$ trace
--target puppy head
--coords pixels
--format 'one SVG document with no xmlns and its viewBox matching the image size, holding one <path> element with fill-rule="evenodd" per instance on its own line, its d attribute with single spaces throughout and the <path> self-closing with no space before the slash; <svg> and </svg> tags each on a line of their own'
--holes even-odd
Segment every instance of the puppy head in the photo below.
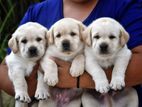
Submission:
<svg viewBox="0 0 142 107">
<path fill-rule="evenodd" d="M 43 55 L 45 51 L 46 46 L 47 42 L 46 44 L 47 33 L 47 29 L 41 25 L 37 23 L 32 22 L 28 22 L 28 23 L 21 25 L 13 34 L 11 39 L 10 39 L 8 44 L 9 46 L 15 54 L 18 53 L 23 57 L 25 58 L 38 60 L 42 55 L 43 57 Z"/>
<path fill-rule="evenodd" d="M 64 53 L 70 54 L 71 53 L 75 51 L 79 48 L 82 41 L 82 32 L 84 31 L 85 27 L 82 23 L 74 19 L 69 18 L 66 18 L 62 19 L 57 22 L 50 28 L 49 33 L 49 44 L 53 45 L 60 51 Z"/>
<path fill-rule="evenodd" d="M 86 43 L 90 48 L 91 46 L 93 50 L 96 54 L 97 55 L 108 56 L 114 54 L 121 48 L 126 44 L 129 38 L 129 36 L 127 32 L 125 30 L 118 22 L 113 19 L 109 18 L 100 18 L 96 20 L 84 31 L 84 39 Z"/>
</svg>

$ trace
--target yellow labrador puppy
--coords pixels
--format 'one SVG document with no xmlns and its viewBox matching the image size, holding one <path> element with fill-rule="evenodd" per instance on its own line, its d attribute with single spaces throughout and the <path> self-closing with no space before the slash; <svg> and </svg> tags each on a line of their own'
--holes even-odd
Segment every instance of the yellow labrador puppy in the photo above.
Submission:
<svg viewBox="0 0 142 107">
<path fill-rule="evenodd" d="M 49 46 L 41 62 L 41 66 L 44 72 L 44 82 L 45 82 L 50 86 L 55 86 L 58 82 L 58 69 L 56 64 L 51 58 L 51 57 L 55 57 L 63 60 L 72 62 L 70 70 L 70 74 L 74 77 L 76 77 L 84 73 L 84 57 L 83 53 L 84 45 L 82 41 L 82 32 L 84 31 L 85 27 L 82 23 L 74 19 L 68 18 L 64 18 L 55 23 L 50 29 L 49 32 Z M 45 106 L 54 107 L 80 107 L 81 102 L 80 99 L 77 99 L 77 96 L 80 96 L 82 91 L 80 90 L 82 89 L 69 89 L 51 88 L 53 89 L 49 91 L 51 92 L 50 94 L 52 95 L 50 100 L 46 101 L 41 101 L 41 107 L 47 107 Z"/>
<path fill-rule="evenodd" d="M 23 107 L 27 106 L 27 102 L 28 104 L 31 100 L 28 94 L 27 89 L 28 88 L 27 85 L 25 78 L 25 76 L 29 76 L 31 73 L 33 68 L 36 64 L 39 59 L 44 55 L 46 48 L 47 42 L 46 44 L 47 33 L 47 29 L 41 25 L 37 23 L 32 22 L 28 22 L 28 23 L 21 25 L 13 34 L 11 39 L 10 39 L 8 44 L 12 51 L 6 58 L 6 62 L 8 66 L 8 73 L 10 78 L 13 83 L 15 92 L 16 106 L 17 107 Z M 39 97 L 41 93 L 40 92 L 40 87 L 37 88 L 36 96 Z M 42 80 L 40 75 L 39 74 L 38 79 L 39 81 Z M 48 95 L 48 93 L 46 90 L 46 95 Z M 23 103 L 20 102 L 25 102 Z M 41 86 L 40 84 L 39 86 Z"/>
<path fill-rule="evenodd" d="M 100 18 L 96 20 L 85 30 L 84 39 L 85 40 L 87 45 L 86 44 L 85 50 L 86 62 L 85 67 L 87 71 L 92 77 L 95 83 L 95 90 L 103 94 L 108 92 L 110 88 L 114 90 L 118 90 L 123 89 L 121 88 L 125 86 L 125 72 L 127 68 L 127 66 L 131 57 L 131 51 L 127 48 L 126 44 L 129 38 L 129 34 L 126 31 L 118 22 L 113 19 L 109 18 Z M 128 88 L 121 92 L 120 94 L 113 97 L 108 95 L 110 97 L 109 98 L 105 96 L 102 98 L 97 97 L 97 93 L 92 96 L 93 94 L 92 95 L 88 93 L 84 93 L 83 98 L 82 96 L 83 107 L 111 107 L 137 107 L 138 105 L 138 100 L 137 95 L 135 90 L 131 88 Z M 113 66 L 112 76 L 110 84 L 109 83 L 105 74 L 104 69 L 110 67 Z M 111 102 L 111 106 L 109 105 Z"/>
</svg>

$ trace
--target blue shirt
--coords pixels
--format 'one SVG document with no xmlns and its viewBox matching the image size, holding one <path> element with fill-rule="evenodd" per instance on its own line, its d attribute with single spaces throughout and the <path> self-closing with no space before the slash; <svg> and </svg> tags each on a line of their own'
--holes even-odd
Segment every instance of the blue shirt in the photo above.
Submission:
<svg viewBox="0 0 142 107">
<path fill-rule="evenodd" d="M 92 11 L 90 14 L 83 22 L 86 25 L 88 25 L 94 20 L 101 17 L 109 17 L 113 18 L 122 24 L 124 28 L 128 31 L 130 35 L 130 39 L 128 43 L 128 47 L 131 49 L 139 45 L 142 45 L 142 0 L 99 0 L 96 6 Z M 30 21 L 35 22 L 37 22 L 41 24 L 49 29 L 54 23 L 63 18 L 64 18 L 63 13 L 63 1 L 61 0 L 46 0 L 44 1 L 30 6 L 22 20 L 20 24 L 23 24 Z M 142 107 L 142 88 L 136 88 L 139 96 L 139 103 L 140 103 L 139 107 Z"/>
<path fill-rule="evenodd" d="M 110 17 L 115 19 L 122 24 L 124 28 L 128 31 L 130 35 L 130 39 L 128 43 L 128 47 L 131 49 L 137 46 L 142 44 L 142 0 L 99 0 L 96 6 L 92 11 L 90 14 L 83 22 L 86 25 L 88 25 L 94 20 L 101 17 Z M 63 18 L 64 18 L 63 13 L 63 1 L 61 0 L 46 0 L 44 1 L 30 6 L 20 24 L 26 23 L 26 22 L 30 21 L 37 22 L 48 28 L 50 28 L 54 23 Z"/>
</svg>

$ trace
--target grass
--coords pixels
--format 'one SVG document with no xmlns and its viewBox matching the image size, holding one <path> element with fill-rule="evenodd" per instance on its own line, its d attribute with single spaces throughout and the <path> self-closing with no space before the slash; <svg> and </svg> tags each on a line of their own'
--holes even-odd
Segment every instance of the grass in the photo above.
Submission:
<svg viewBox="0 0 142 107">
<path fill-rule="evenodd" d="M 0 64 L 5 57 L 7 52 L 7 50 L 8 44 L 7 46 L 8 41 L 12 34 L 16 29 L 17 28 L 19 23 L 20 23 L 20 21 L 24 15 L 26 11 L 27 10 L 29 5 L 36 2 L 40 2 L 40 0 L 0 0 Z M 2 93 L 1 95 L 0 93 L 0 97 L 2 97 L 2 101 L 1 100 L 0 103 L 2 102 L 3 106 L 2 104 L 2 107 L 14 107 L 14 98 L 10 96 L 3 92 Z M 1 104 L 0 106 L 1 107 Z"/>
<path fill-rule="evenodd" d="M 1 93 L 2 97 L 2 107 L 14 107 L 15 103 L 14 105 L 14 97 L 10 96 L 3 91 L 1 92 L 2 94 Z"/>
</svg>

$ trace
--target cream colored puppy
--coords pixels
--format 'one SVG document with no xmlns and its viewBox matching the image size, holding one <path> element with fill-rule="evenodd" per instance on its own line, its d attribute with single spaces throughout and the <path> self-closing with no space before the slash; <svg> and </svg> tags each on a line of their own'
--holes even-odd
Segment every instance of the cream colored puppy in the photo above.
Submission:
<svg viewBox="0 0 142 107">
<path fill-rule="evenodd" d="M 8 73 L 10 78 L 13 83 L 15 92 L 15 99 L 17 100 L 16 105 L 16 107 L 21 107 L 25 105 L 30 102 L 31 100 L 28 94 L 27 89 L 28 89 L 27 84 L 25 78 L 25 76 L 29 76 L 31 73 L 33 68 L 37 63 L 38 60 L 44 55 L 46 47 L 47 29 L 41 25 L 37 23 L 32 22 L 28 22 L 28 23 L 21 25 L 13 34 L 11 39 L 10 39 L 8 44 L 12 51 L 6 58 L 6 62 L 8 67 Z M 37 90 L 36 95 L 37 97 L 40 96 L 40 87 L 38 87 Z M 41 80 L 41 76 L 39 75 L 38 79 L 39 81 Z M 25 102 L 25 104 L 24 103 L 20 103 L 23 102 Z M 39 86 L 41 86 L 40 84 Z M 48 94 L 47 92 L 46 94 Z M 20 100 L 21 102 L 19 102 Z"/>
<path fill-rule="evenodd" d="M 44 72 L 44 82 L 51 86 L 55 86 L 58 82 L 58 68 L 56 64 L 51 58 L 51 57 L 55 57 L 63 60 L 72 62 L 70 70 L 70 74 L 74 77 L 76 77 L 84 73 L 84 58 L 83 53 L 84 45 L 82 41 L 82 32 L 84 31 L 85 27 L 82 23 L 74 19 L 68 18 L 64 18 L 55 23 L 50 29 L 49 32 L 49 46 L 41 62 L 41 66 Z M 65 89 L 63 89 L 60 91 L 57 90 L 56 92 L 53 92 L 53 94 L 57 92 L 57 93 L 61 95 L 63 99 L 62 100 L 64 100 L 65 100 L 63 93 L 70 100 L 70 98 L 72 95 L 72 94 L 74 95 L 75 90 L 70 89 L 65 91 L 61 91 Z M 48 103 L 50 107 L 54 107 L 54 106 L 58 105 L 56 102 L 56 97 L 54 102 L 51 98 L 51 101 L 49 101 L 53 103 Z M 69 107 L 70 104 L 66 104 L 65 103 L 66 107 Z M 57 97 L 57 101 L 58 100 L 61 100 L 60 97 L 59 99 Z M 74 103 L 75 105 L 73 106 L 77 107 L 76 103 Z M 53 88 L 53 90 L 55 89 L 56 91 L 56 88 Z M 69 103 L 71 101 L 66 101 Z M 54 97 L 58 95 L 53 96 Z M 63 103 L 62 107 L 64 105 Z M 52 89 L 51 92 L 52 94 Z M 61 101 L 60 104 L 62 103 Z M 41 106 L 43 107 L 43 105 Z M 78 92 L 78 89 L 77 90 Z M 63 102 L 64 104 L 64 101 Z M 79 103 L 80 105 L 80 102 Z"/>
<path fill-rule="evenodd" d="M 121 88 L 125 86 L 125 72 L 127 68 L 127 66 L 131 57 L 131 51 L 127 48 L 126 44 L 129 38 L 129 35 L 125 30 L 118 22 L 113 19 L 109 18 L 100 18 L 96 20 L 86 29 L 84 37 L 85 42 L 86 40 L 87 45 L 85 49 L 86 62 L 85 66 L 87 71 L 92 77 L 93 81 L 94 79 L 96 91 L 100 92 L 101 93 L 106 93 L 108 92 L 110 88 L 114 90 L 123 89 Z M 113 68 L 111 81 L 109 85 L 109 83 L 105 74 L 104 69 L 105 69 L 112 66 L 114 66 Z M 136 98 L 135 102 L 132 107 L 136 107 L 137 103 L 137 95 L 133 94 L 135 95 L 134 98 Z M 125 101 L 126 105 L 127 105 L 128 101 Z M 88 107 L 93 107 L 91 106 L 85 106 Z"/>
<path fill-rule="evenodd" d="M 120 24 L 114 20 L 109 18 L 100 18 L 95 21 L 89 26 L 85 32 L 85 36 L 86 43 L 89 45 L 85 47 L 86 65 L 86 69 L 88 72 L 92 77 L 95 82 L 96 88 L 96 90 L 100 92 L 101 93 L 107 93 L 110 87 L 115 90 L 120 89 L 125 86 L 125 81 L 124 83 L 125 76 L 125 72 L 129 61 L 131 57 L 131 51 L 127 48 L 126 44 L 129 38 L 129 36 L 128 34 Z M 112 66 L 113 65 L 114 65 L 111 82 L 109 86 L 109 84 L 103 68 L 105 69 Z"/>
</svg>

